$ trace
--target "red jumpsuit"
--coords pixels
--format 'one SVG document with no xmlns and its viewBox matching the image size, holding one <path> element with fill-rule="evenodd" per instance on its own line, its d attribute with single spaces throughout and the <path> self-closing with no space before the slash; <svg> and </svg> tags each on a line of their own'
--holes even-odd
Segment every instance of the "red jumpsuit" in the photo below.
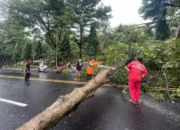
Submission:
<svg viewBox="0 0 180 130">
<path fill-rule="evenodd" d="M 141 62 L 137 61 L 134 61 L 132 62 L 128 65 L 126 67 L 130 72 L 129 71 L 128 81 L 129 79 L 128 85 L 129 83 L 129 89 L 131 100 L 136 103 L 138 103 L 140 95 L 140 89 L 141 85 L 142 77 L 145 77 L 148 73 L 146 68 Z"/>
</svg>

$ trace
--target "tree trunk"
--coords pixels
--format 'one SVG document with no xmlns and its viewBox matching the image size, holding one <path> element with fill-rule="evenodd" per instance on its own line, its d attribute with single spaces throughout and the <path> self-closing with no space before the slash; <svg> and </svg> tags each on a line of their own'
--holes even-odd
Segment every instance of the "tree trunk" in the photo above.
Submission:
<svg viewBox="0 0 180 130">
<path fill-rule="evenodd" d="M 176 34 L 175 32 L 175 37 L 176 39 L 180 38 L 180 25 L 177 29 Z"/>
<path fill-rule="evenodd" d="M 29 121 L 17 129 L 15 130 L 47 130 L 55 126 L 61 118 L 71 112 L 73 108 L 77 108 L 78 105 L 83 101 L 93 96 L 94 93 L 96 89 L 97 89 L 101 86 L 106 82 L 108 77 L 111 75 L 114 70 L 112 69 L 106 69 L 108 70 L 101 71 L 95 78 L 91 80 L 88 84 L 81 88 L 75 88 L 71 93 L 64 96 L 61 96 L 49 107 Z"/>
<path fill-rule="evenodd" d="M 82 45 L 81 44 L 83 43 L 80 43 L 79 47 L 80 51 L 80 59 L 82 59 Z"/>
<path fill-rule="evenodd" d="M 2 68 L 4 64 L 6 56 L 5 58 L 4 54 L 1 58 L 0 64 L 0 68 Z"/>
<path fill-rule="evenodd" d="M 82 43 L 83 45 L 82 41 L 83 43 L 83 38 L 84 28 L 81 24 L 80 27 L 80 41 L 79 45 L 80 53 L 80 59 L 82 59 Z"/>
</svg>

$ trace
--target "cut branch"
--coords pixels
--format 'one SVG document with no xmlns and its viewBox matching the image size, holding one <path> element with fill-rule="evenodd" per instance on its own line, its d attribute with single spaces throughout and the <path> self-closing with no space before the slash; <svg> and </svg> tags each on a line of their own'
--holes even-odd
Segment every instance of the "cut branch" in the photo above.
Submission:
<svg viewBox="0 0 180 130">
<path fill-rule="evenodd" d="M 72 111 L 72 109 L 76 107 L 83 101 L 91 97 L 94 93 L 96 89 L 97 89 L 104 84 L 109 75 L 112 74 L 113 71 L 115 71 L 115 69 L 106 69 L 108 70 L 101 71 L 95 78 L 91 80 L 88 84 L 81 88 L 75 88 L 71 93 L 64 96 L 60 96 L 52 105 L 39 114 L 16 130 L 47 130 L 53 127 L 57 124 L 60 119 Z"/>
</svg>

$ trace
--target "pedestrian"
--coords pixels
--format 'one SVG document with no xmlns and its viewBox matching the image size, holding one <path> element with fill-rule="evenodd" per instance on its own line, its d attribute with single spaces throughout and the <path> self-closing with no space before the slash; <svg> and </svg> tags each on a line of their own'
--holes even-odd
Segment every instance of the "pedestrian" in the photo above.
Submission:
<svg viewBox="0 0 180 130">
<path fill-rule="evenodd" d="M 76 66 L 76 76 L 75 80 L 79 80 L 78 81 L 80 80 L 80 76 L 83 64 L 81 59 L 79 59 Z"/>
<path fill-rule="evenodd" d="M 31 60 L 28 60 L 26 66 L 25 70 L 26 74 L 25 77 L 25 81 L 29 81 L 31 75 L 30 70 L 30 66 Z"/>
<path fill-rule="evenodd" d="M 134 61 L 130 63 L 126 66 L 126 68 L 129 72 L 128 79 L 129 90 L 131 99 L 129 101 L 135 104 L 138 104 L 140 95 L 141 82 L 143 77 L 147 76 L 148 72 L 145 66 L 142 64 L 143 58 L 139 56 L 140 57 L 137 57 L 136 61 Z"/>
<path fill-rule="evenodd" d="M 94 67 L 98 66 L 102 64 L 102 62 L 97 62 L 95 61 L 95 57 L 92 56 L 89 62 L 88 61 L 87 75 L 87 80 L 91 80 L 93 75 L 94 75 L 94 71 L 95 73 L 94 68 Z"/>
</svg>

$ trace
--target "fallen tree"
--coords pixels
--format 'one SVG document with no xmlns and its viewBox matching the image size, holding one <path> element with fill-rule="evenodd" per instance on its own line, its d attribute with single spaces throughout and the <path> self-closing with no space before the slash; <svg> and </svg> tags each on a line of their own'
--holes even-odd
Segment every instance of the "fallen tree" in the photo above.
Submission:
<svg viewBox="0 0 180 130">
<path fill-rule="evenodd" d="M 17 129 L 15 130 L 47 130 L 53 127 L 58 123 L 60 119 L 69 113 L 74 109 L 83 101 L 93 96 L 96 89 L 97 89 L 103 85 L 108 79 L 108 77 L 112 75 L 115 70 L 116 69 L 110 69 L 104 70 L 99 73 L 96 77 L 89 82 L 88 83 L 88 84 L 81 88 L 75 88 L 71 93 L 64 96 L 60 96 L 52 105 L 39 114 L 23 125 Z"/>
</svg>

